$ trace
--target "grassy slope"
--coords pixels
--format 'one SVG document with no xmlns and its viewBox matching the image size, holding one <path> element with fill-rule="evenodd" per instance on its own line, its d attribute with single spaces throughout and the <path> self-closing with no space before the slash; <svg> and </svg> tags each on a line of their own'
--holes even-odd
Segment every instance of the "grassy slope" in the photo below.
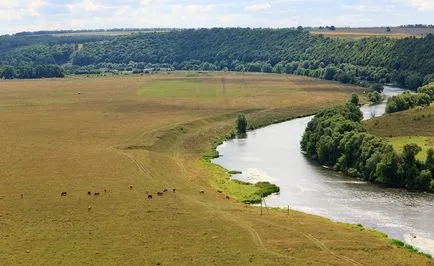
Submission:
<svg viewBox="0 0 434 266">
<path fill-rule="evenodd" d="M 320 30 L 318 29 L 314 29 L 310 31 L 313 34 L 322 34 L 327 37 L 338 38 L 359 39 L 369 37 L 379 37 L 383 36 L 398 39 L 405 38 L 411 36 L 422 37 L 428 34 L 434 34 L 434 28 L 407 28 L 391 27 L 391 32 L 387 32 L 385 27 L 373 27 L 371 28 L 338 28 L 334 31 L 330 31 L 326 29 Z"/>
<path fill-rule="evenodd" d="M 385 239 L 373 232 L 361 232 L 358 227 L 333 223 L 327 219 L 298 212 L 285 213 L 275 210 L 260 218 L 257 207 L 243 205 L 216 192 L 216 188 L 228 182 L 226 171 L 201 159 L 203 154 L 208 151 L 212 141 L 224 135 L 232 127 L 235 113 L 240 110 L 250 110 L 248 117 L 258 125 L 277 120 L 305 114 L 346 100 L 354 88 L 301 77 L 264 75 L 212 74 L 197 75 L 181 73 L 171 75 L 92 78 L 74 78 L 63 80 L 9 81 L 0 83 L 1 98 L 0 103 L 0 138 L 4 141 L 0 147 L 0 261 L 6 265 L 23 264 L 96 264 L 153 265 L 157 263 L 178 265 L 217 264 L 299 264 L 370 265 L 388 262 L 398 264 L 425 265 L 429 263 L 426 258 L 392 247 Z M 189 94 L 170 98 L 157 94 L 137 96 L 157 81 L 162 87 L 161 80 L 175 80 L 182 83 L 190 83 L 193 78 L 212 87 L 215 94 L 193 90 Z M 164 188 L 176 188 L 177 192 L 158 197 L 154 193 Z M 236 196 L 240 193 L 233 184 L 228 184 L 229 192 Z M 88 196 L 86 191 L 101 192 L 101 197 Z M 149 200 L 145 197 L 146 191 L 154 194 L 154 199 Z M 231 89 L 245 91 L 241 94 L 231 95 Z M 226 90 L 214 84 L 220 84 L 224 78 Z M 59 197 L 62 191 L 68 191 L 68 197 Z M 250 88 L 259 88 L 263 90 L 250 92 Z"/>
<path fill-rule="evenodd" d="M 423 160 L 426 158 L 426 150 L 430 147 L 434 147 L 434 104 L 429 107 L 427 108 L 420 108 L 391 114 L 365 121 L 364 124 L 369 133 L 387 138 L 398 151 L 401 151 L 403 146 L 410 143 L 416 143 L 424 149 L 417 156 L 418 159 Z"/>
</svg>

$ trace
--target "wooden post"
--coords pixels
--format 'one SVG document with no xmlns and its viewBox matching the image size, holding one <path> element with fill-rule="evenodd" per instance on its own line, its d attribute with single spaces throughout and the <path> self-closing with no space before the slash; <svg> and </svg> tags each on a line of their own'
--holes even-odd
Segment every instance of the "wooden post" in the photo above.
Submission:
<svg viewBox="0 0 434 266">
<path fill-rule="evenodd" d="M 289 204 L 288 206 L 287 213 L 289 216 L 290 209 L 289 208 Z"/>
<path fill-rule="evenodd" d="M 262 210 L 263 204 L 263 196 L 261 192 L 261 204 L 260 213 L 261 217 L 263 214 Z"/>
</svg>

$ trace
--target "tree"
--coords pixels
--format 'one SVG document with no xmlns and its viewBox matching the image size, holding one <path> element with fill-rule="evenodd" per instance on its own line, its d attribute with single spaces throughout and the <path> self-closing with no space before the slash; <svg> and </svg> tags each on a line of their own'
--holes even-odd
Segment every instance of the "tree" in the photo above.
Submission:
<svg viewBox="0 0 434 266">
<path fill-rule="evenodd" d="M 297 29 L 299 31 L 303 31 L 305 29 L 301 26 L 298 26 Z"/>
<path fill-rule="evenodd" d="M 422 170 L 416 179 L 416 185 L 415 183 L 416 188 L 420 189 L 421 190 L 426 190 L 430 189 L 430 188 L 432 177 L 431 171 L 427 170 Z"/>
<path fill-rule="evenodd" d="M 15 70 L 14 68 L 10 66 L 6 66 L 3 70 L 1 74 L 1 77 L 5 79 L 13 79 L 15 76 Z"/>
<path fill-rule="evenodd" d="M 370 89 L 376 91 L 380 93 L 383 92 L 384 88 L 384 86 L 382 84 L 378 83 L 372 85 L 371 84 Z"/>
<path fill-rule="evenodd" d="M 356 106 L 360 105 L 359 104 L 359 98 L 357 94 L 353 93 L 351 96 L 350 102 Z"/>
<path fill-rule="evenodd" d="M 427 152 L 427 157 L 425 163 L 426 168 L 432 172 L 434 175 L 434 150 L 433 148 L 429 148 Z"/>
<path fill-rule="evenodd" d="M 373 103 L 377 103 L 381 102 L 381 100 L 382 98 L 380 93 L 376 91 L 372 91 L 374 92 L 369 92 L 368 95 L 369 101 Z"/>
<path fill-rule="evenodd" d="M 236 125 L 237 133 L 241 135 L 246 133 L 247 129 L 247 120 L 244 114 L 245 113 L 239 113 L 237 116 Z"/>
<path fill-rule="evenodd" d="M 416 178 L 419 174 L 419 170 L 416 164 L 416 160 L 415 157 L 421 150 L 421 146 L 420 148 L 417 144 L 411 143 L 412 144 L 408 144 L 404 145 L 403 149 L 402 158 L 403 161 L 402 168 L 405 169 L 403 174 L 405 179 L 405 185 L 409 188 L 413 188 L 415 185 Z"/>
<path fill-rule="evenodd" d="M 386 30 L 386 32 L 391 32 L 391 28 L 389 27 L 387 27 Z"/>
</svg>

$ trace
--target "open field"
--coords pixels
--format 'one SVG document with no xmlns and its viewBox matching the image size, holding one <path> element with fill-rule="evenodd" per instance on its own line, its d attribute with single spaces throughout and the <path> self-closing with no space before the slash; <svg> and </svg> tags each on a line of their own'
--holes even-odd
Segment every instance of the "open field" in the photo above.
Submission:
<svg viewBox="0 0 434 266">
<path fill-rule="evenodd" d="M 388 32 L 380 33 L 358 32 L 351 32 L 329 31 L 312 31 L 311 34 L 315 34 L 317 35 L 321 34 L 325 36 L 325 37 L 338 38 L 355 39 L 359 39 L 371 37 L 387 37 L 396 39 L 400 39 L 408 37 L 414 35 L 411 35 L 403 33 L 386 33 Z M 422 37 L 419 35 L 417 35 L 417 37 Z"/>
<path fill-rule="evenodd" d="M 411 110 L 389 114 L 363 122 L 369 133 L 387 138 L 397 151 L 402 151 L 402 147 L 406 144 L 413 143 L 418 144 L 423 150 L 416 156 L 420 160 L 425 160 L 427 148 L 434 147 L 434 104 L 426 108 L 416 108 Z"/>
<path fill-rule="evenodd" d="M 335 32 L 325 29 L 321 30 L 316 28 L 309 31 L 313 34 L 321 34 L 327 37 L 337 37 L 344 38 L 357 39 L 369 37 L 380 37 L 382 36 L 399 39 L 411 36 L 422 37 L 428 34 L 434 34 L 434 28 L 409 28 L 391 27 L 391 31 L 389 32 L 386 31 L 386 27 L 369 27 L 365 28 L 336 28 Z"/>
<path fill-rule="evenodd" d="M 245 111 L 249 120 L 256 126 L 311 113 L 323 108 L 344 102 L 358 88 L 296 76 L 219 73 L 173 73 L 147 76 L 85 77 L 45 80 L 0 81 L 0 139 L 0 265 L 48 265 L 55 264 L 76 265 L 87 264 L 110 265 L 207 265 L 211 264 L 242 265 L 251 263 L 262 265 L 296 264 L 369 265 L 383 264 L 420 265 L 433 265 L 427 258 L 392 246 L 379 234 L 354 226 L 334 223 L 326 219 L 293 211 L 288 215 L 280 210 L 272 210 L 261 218 L 257 207 L 240 204 L 234 197 L 242 198 L 247 188 L 229 181 L 227 171 L 202 159 L 209 152 L 212 142 L 231 131 L 237 111 Z M 230 198 L 216 191 L 218 187 L 228 191 Z M 170 189 L 162 196 L 157 196 L 155 192 Z M 87 196 L 88 192 L 99 192 L 100 196 Z M 153 200 L 146 197 L 147 191 L 153 194 Z M 60 197 L 61 192 L 67 192 L 67 197 Z"/>
</svg>

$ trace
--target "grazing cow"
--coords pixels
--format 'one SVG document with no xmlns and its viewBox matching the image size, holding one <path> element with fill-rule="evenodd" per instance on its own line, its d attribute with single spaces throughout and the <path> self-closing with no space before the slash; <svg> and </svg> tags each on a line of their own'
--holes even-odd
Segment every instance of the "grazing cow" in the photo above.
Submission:
<svg viewBox="0 0 434 266">
<path fill-rule="evenodd" d="M 99 192 L 95 192 L 94 195 L 95 196 L 100 196 L 100 193 Z"/>
<path fill-rule="evenodd" d="M 131 185 L 128 187 L 131 189 L 133 189 L 133 186 Z"/>
<path fill-rule="evenodd" d="M 151 195 L 146 196 L 149 198 L 147 199 L 152 199 L 154 197 Z"/>
<path fill-rule="evenodd" d="M 67 192 L 61 192 L 61 196 L 67 196 Z"/>
<path fill-rule="evenodd" d="M 163 192 L 157 192 L 158 197 L 159 196 L 163 196 Z"/>
<path fill-rule="evenodd" d="M 168 189 L 164 189 L 163 192 L 168 192 Z"/>
<path fill-rule="evenodd" d="M 222 191 L 221 190 L 217 190 L 218 193 L 222 193 Z"/>
<path fill-rule="evenodd" d="M 230 199 L 230 197 L 228 196 L 226 196 L 226 199 Z"/>
<path fill-rule="evenodd" d="M 173 193 L 177 192 L 176 191 L 175 187 L 173 190 Z"/>
<path fill-rule="evenodd" d="M 91 192 L 89 190 L 87 194 L 90 196 L 91 194 Z"/>
<path fill-rule="evenodd" d="M 204 190 L 200 190 L 200 194 L 204 194 L 205 193 Z"/>
</svg>

